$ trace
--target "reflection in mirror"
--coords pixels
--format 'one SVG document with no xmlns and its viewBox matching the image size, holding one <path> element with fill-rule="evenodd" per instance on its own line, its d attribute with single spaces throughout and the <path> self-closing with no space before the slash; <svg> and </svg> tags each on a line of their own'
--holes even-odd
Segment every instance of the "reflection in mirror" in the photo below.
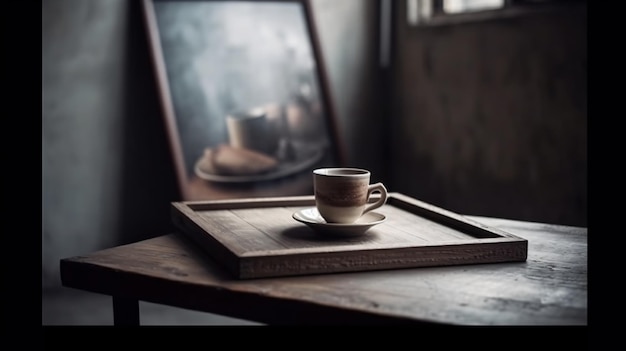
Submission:
<svg viewBox="0 0 626 351">
<path fill-rule="evenodd" d="M 198 1 L 148 0 L 144 1 L 162 99 L 184 199 L 278 195 L 309 194 L 311 189 L 311 169 L 326 165 L 336 165 L 341 162 L 332 108 L 316 38 L 311 32 L 313 24 L 306 1 Z M 293 182 L 298 174 L 302 178 L 300 186 L 281 193 L 280 186 Z M 259 191 L 271 187 L 275 192 Z M 196 184 L 192 192 L 189 184 Z"/>
</svg>

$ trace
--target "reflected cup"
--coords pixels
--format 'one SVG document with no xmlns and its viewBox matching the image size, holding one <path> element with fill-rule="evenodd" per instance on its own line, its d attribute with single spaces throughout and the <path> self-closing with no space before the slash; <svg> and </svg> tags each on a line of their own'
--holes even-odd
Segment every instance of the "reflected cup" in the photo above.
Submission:
<svg viewBox="0 0 626 351">
<path fill-rule="evenodd" d="M 263 153 L 269 155 L 273 155 L 276 151 L 277 145 L 277 141 L 267 117 L 266 111 L 262 108 L 255 108 L 243 112 L 233 113 L 229 114 L 226 118 L 226 123 L 228 134 L 229 142 L 232 147 L 247 149 Z"/>
</svg>

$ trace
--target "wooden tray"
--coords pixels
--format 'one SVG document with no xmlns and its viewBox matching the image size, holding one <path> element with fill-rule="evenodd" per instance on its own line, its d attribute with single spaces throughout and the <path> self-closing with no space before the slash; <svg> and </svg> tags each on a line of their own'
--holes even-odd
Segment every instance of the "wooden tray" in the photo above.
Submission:
<svg viewBox="0 0 626 351">
<path fill-rule="evenodd" d="M 240 279 L 311 274 L 418 267 L 525 261 L 527 257 L 527 240 L 471 220 L 463 216 L 398 193 L 390 193 L 386 205 L 374 211 L 386 215 L 386 221 L 368 230 L 363 236 L 354 238 L 322 238 L 306 225 L 293 219 L 292 214 L 301 209 L 314 206 L 314 196 L 299 196 L 268 198 L 172 202 L 172 218 L 174 225 L 206 251 L 211 257 Z"/>
</svg>

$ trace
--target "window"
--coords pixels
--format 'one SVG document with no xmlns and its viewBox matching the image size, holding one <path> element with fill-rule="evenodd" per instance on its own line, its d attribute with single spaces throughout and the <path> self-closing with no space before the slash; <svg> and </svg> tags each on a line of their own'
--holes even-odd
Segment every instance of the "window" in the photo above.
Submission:
<svg viewBox="0 0 626 351">
<path fill-rule="evenodd" d="M 511 15 L 515 15 L 529 11 L 544 10 L 551 8 L 550 4 L 571 3 L 583 3 L 587 0 L 407 0 L 406 5 L 408 24 L 414 26 L 418 25 L 422 26 L 454 23 L 493 18 L 499 18 Z"/>
<path fill-rule="evenodd" d="M 504 6 L 504 0 L 443 0 L 442 4 L 443 12 L 449 14 L 468 12 L 477 11 L 500 8 Z"/>
</svg>

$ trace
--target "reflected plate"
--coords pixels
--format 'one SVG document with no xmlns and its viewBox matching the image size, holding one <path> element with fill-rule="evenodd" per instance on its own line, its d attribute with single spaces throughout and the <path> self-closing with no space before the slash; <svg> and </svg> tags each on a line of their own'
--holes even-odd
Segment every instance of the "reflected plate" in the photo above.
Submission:
<svg viewBox="0 0 626 351">
<path fill-rule="evenodd" d="M 280 162 L 277 168 L 269 172 L 251 175 L 222 175 L 209 173 L 202 170 L 199 166 L 202 159 L 200 158 L 196 163 L 194 167 L 194 172 L 199 178 L 210 181 L 226 183 L 243 183 L 263 181 L 273 180 L 287 176 L 304 170 L 313 165 L 323 157 L 323 148 L 315 147 L 308 145 L 294 143 L 295 150 L 298 156 L 295 161 L 284 161 Z"/>
<path fill-rule="evenodd" d="M 327 236 L 338 236 L 349 237 L 358 236 L 363 234 L 372 227 L 385 221 L 387 217 L 377 212 L 371 211 L 366 213 L 362 216 L 354 223 L 347 224 L 337 223 L 327 223 L 318 212 L 317 208 L 313 207 L 300 210 L 292 214 L 293 219 L 307 225 L 319 234 Z"/>
</svg>

